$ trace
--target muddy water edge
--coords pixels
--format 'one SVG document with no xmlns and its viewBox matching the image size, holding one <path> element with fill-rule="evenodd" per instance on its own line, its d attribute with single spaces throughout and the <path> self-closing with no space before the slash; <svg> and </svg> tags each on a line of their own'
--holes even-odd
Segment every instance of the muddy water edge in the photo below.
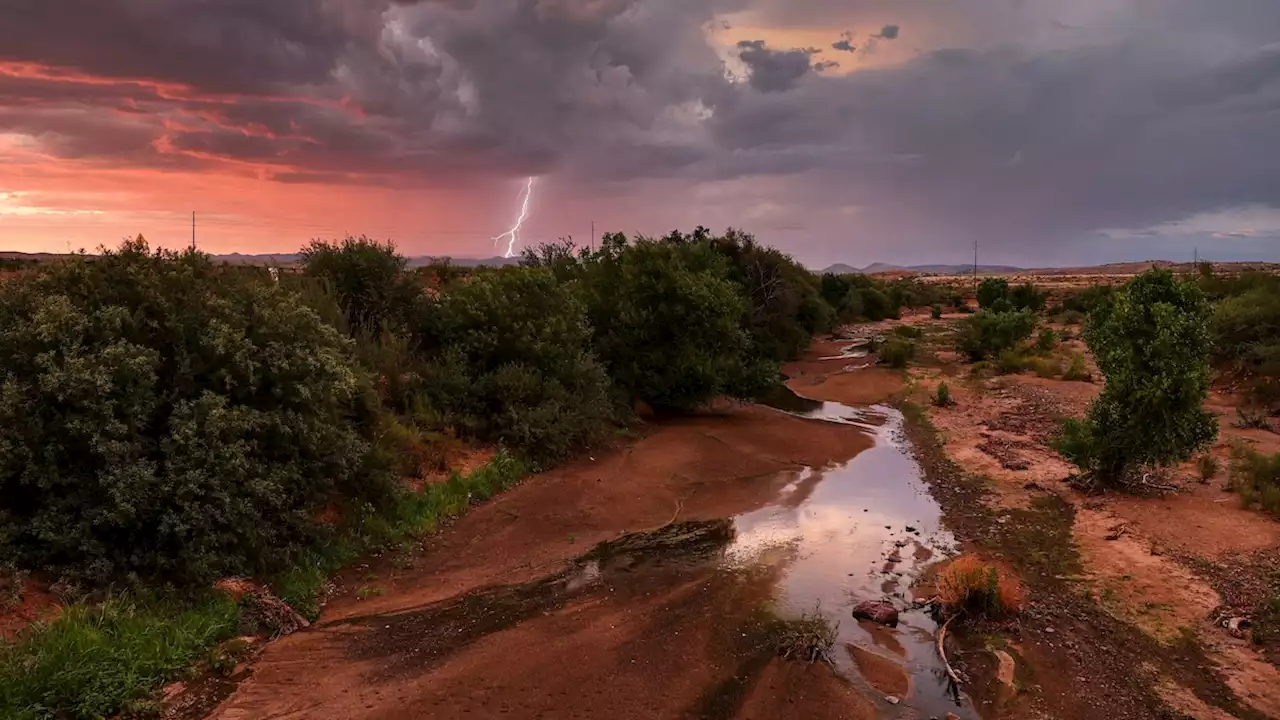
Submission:
<svg viewBox="0 0 1280 720">
<path fill-rule="evenodd" d="M 788 391 L 770 399 L 777 410 L 816 422 L 850 425 L 869 436 L 873 445 L 846 462 L 781 471 L 775 480 L 776 497 L 762 507 L 720 520 L 677 522 L 601 543 L 556 574 L 528 583 L 488 588 L 410 612 L 349 619 L 364 630 L 351 650 L 355 660 L 385 660 L 373 682 L 431 672 L 476 642 L 534 618 L 594 602 L 603 594 L 615 602 L 665 595 L 691 583 L 723 604 L 738 605 L 736 611 L 716 611 L 696 621 L 713 627 L 711 637 L 724 644 L 731 675 L 709 687 L 681 715 L 726 718 L 744 716 L 755 695 L 773 693 L 777 678 L 763 679 L 781 651 L 777 636 L 788 621 L 821 616 L 835 632 L 835 643 L 825 658 L 838 679 L 864 699 L 835 716 L 857 718 L 978 717 L 969 698 L 950 684 L 935 648 L 936 622 L 913 596 L 913 583 L 926 568 L 955 551 L 955 537 L 942 525 L 940 508 L 931 496 L 904 433 L 902 413 L 888 406 L 855 407 L 806 399 Z M 899 620 L 893 628 L 852 618 L 852 607 L 863 601 L 888 601 L 898 610 Z M 681 630 L 678 622 L 660 628 L 676 645 Z M 804 672 L 829 673 L 821 666 Z"/>
</svg>

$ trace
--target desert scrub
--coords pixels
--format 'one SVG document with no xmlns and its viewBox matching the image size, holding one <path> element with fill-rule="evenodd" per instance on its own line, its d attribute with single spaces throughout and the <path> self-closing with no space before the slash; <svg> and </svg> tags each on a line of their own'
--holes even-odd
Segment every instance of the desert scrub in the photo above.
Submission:
<svg viewBox="0 0 1280 720">
<path fill-rule="evenodd" d="M 1051 358 L 1036 357 L 1028 359 L 1028 365 L 1035 373 L 1039 377 L 1048 379 L 1056 377 L 1062 373 L 1061 367 L 1058 361 Z"/>
<path fill-rule="evenodd" d="M 125 712 L 144 712 L 153 708 L 150 692 L 157 686 L 180 676 L 186 668 L 207 655 L 218 643 L 236 635 L 240 618 L 240 606 L 221 594 L 191 605 L 159 600 L 135 600 L 117 597 L 93 606 L 71 605 L 55 620 L 34 625 L 15 643 L 0 642 L 0 716 L 14 720 L 41 720 L 54 719 L 95 720 Z"/>
<path fill-rule="evenodd" d="M 1021 352 L 1014 348 L 1010 348 L 1001 351 L 996 361 L 996 370 L 1001 374 L 1016 374 L 1021 372 L 1029 366 L 1029 359 Z"/>
<path fill-rule="evenodd" d="M 1202 482 L 1208 482 L 1216 476 L 1219 470 L 1219 463 L 1217 459 L 1211 455 L 1206 453 L 1198 458 L 1197 463 L 1197 468 L 1201 478 Z"/>
<path fill-rule="evenodd" d="M 1036 351 L 1041 354 L 1047 354 L 1051 352 L 1055 346 L 1058 340 L 1057 334 L 1050 328 L 1042 328 L 1038 334 L 1035 346 Z"/>
<path fill-rule="evenodd" d="M 891 337 L 880 350 L 880 360 L 895 369 L 905 369 L 917 350 L 914 342 L 900 337 Z"/>
<path fill-rule="evenodd" d="M 949 387 L 945 381 L 939 384 L 932 399 L 933 406 L 942 407 L 948 407 L 954 404 L 954 400 L 952 399 Z"/>
<path fill-rule="evenodd" d="M 1280 515 L 1280 454 L 1271 455 L 1260 453 L 1238 444 L 1232 451 L 1229 469 L 1228 489 L 1238 494 L 1244 507 L 1259 507 L 1273 515 Z"/>
<path fill-rule="evenodd" d="M 943 313 L 943 309 L 940 304 L 934 303 L 931 308 L 931 319 L 937 320 L 942 318 Z"/>
<path fill-rule="evenodd" d="M 960 325 L 957 337 L 957 350 L 974 362 L 998 355 L 1003 351 L 1015 348 L 1030 336 L 1035 326 L 1035 316 L 1030 311 L 1000 312 L 984 309 L 965 319 Z"/>
<path fill-rule="evenodd" d="M 919 327 L 908 325 L 898 325 L 893 330 L 893 334 L 899 337 L 907 339 L 918 339 L 923 336 L 923 332 Z"/>
<path fill-rule="evenodd" d="M 1091 374 L 1088 372 L 1083 353 L 1077 351 L 1072 353 L 1067 369 L 1063 373 L 1063 379 L 1070 381 L 1091 381 Z"/>
<path fill-rule="evenodd" d="M 972 617 L 980 617 L 992 620 L 1003 620 L 1017 615 L 1025 603 L 1025 592 L 1017 579 L 992 564 L 984 562 L 974 556 L 962 555 L 946 565 L 939 573 L 936 584 L 939 602 L 947 615 L 964 613 Z"/>
</svg>

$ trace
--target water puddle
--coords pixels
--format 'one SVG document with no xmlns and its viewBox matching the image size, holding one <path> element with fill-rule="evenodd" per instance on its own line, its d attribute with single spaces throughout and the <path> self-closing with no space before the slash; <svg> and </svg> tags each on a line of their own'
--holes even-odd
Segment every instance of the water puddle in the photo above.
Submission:
<svg viewBox="0 0 1280 720">
<path fill-rule="evenodd" d="M 735 538 L 726 553 L 733 562 L 777 564 L 782 570 L 775 600 L 781 615 L 791 617 L 818 609 L 840 623 L 833 659 L 841 671 L 871 696 L 883 698 L 891 694 L 871 687 L 863 677 L 879 675 L 879 687 L 901 685 L 895 665 L 901 666 L 909 676 L 909 690 L 898 706 L 913 708 L 925 716 L 943 717 L 948 711 L 970 720 L 978 717 L 966 699 L 959 707 L 949 693 L 945 672 L 933 644 L 937 626 L 927 613 L 914 607 L 911 583 L 924 568 L 954 551 L 955 539 L 941 524 L 941 510 L 932 498 L 902 434 L 902 416 L 897 410 L 883 406 L 860 408 L 796 397 L 774 407 L 804 417 L 859 426 L 874 438 L 875 445 L 842 465 L 794 472 L 776 504 L 734 518 Z M 852 619 L 852 608 L 862 601 L 889 600 L 899 611 L 899 625 L 893 629 Z M 883 680 L 888 667 L 890 683 Z"/>
</svg>

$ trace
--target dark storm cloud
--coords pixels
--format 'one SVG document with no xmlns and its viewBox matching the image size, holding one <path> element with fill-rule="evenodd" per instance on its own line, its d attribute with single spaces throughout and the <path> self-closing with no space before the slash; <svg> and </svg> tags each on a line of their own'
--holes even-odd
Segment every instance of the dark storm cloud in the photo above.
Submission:
<svg viewBox="0 0 1280 720">
<path fill-rule="evenodd" d="M 776 50 L 768 48 L 763 40 L 743 41 L 738 42 L 739 57 L 747 67 L 751 86 L 763 92 L 777 92 L 789 89 L 812 68 L 811 59 L 815 52 L 811 49 Z"/>
<path fill-rule="evenodd" d="M 1229 204 L 1280 204 L 1280 168 L 1266 151 L 1280 145 L 1280 4 L 1270 0 L 1082 0 L 1069 6 L 1055 1 L 921 0 L 908 6 L 891 0 L 436 0 L 405 4 L 386 0 L 9 0 L 0 23 L 0 131 L 31 135 L 49 155 L 167 168 L 246 162 L 281 182 L 451 183 L 465 177 L 557 173 L 587 189 L 606 181 L 646 178 L 685 182 L 789 178 L 800 187 L 797 217 L 828 207 L 856 206 L 862 232 L 921 239 L 946 238 L 1011 247 L 1110 228 L 1139 229 Z M 865 57 L 851 38 L 871 36 L 877 65 L 842 76 L 814 50 L 776 48 L 764 33 L 727 51 L 746 73 L 736 79 L 707 41 L 707 30 L 727 27 L 721 13 L 757 10 L 754 26 L 852 28 L 831 48 Z M 906 27 L 920 57 L 896 41 Z"/>
</svg>

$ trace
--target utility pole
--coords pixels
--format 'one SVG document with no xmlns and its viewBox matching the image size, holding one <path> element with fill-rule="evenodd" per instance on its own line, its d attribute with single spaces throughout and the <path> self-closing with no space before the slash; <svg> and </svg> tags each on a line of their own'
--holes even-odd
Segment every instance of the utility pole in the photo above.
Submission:
<svg viewBox="0 0 1280 720">
<path fill-rule="evenodd" d="M 592 251 L 594 251 L 595 235 L 594 229 L 595 224 L 593 219 L 591 222 L 591 227 L 589 239 Z"/>
<path fill-rule="evenodd" d="M 192 214 L 192 231 L 191 250 L 194 251 L 196 250 L 196 213 L 193 209 Z"/>
<path fill-rule="evenodd" d="M 978 242 L 975 237 L 974 244 L 974 254 L 973 277 L 973 288 L 976 295 L 978 284 Z"/>
</svg>

